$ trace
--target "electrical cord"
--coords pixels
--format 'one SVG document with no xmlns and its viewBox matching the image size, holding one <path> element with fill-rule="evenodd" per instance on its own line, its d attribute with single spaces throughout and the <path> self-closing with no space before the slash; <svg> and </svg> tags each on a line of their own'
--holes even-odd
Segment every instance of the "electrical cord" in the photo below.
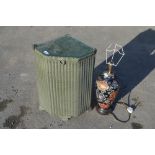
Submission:
<svg viewBox="0 0 155 155">
<path fill-rule="evenodd" d="M 98 110 L 100 109 L 98 105 L 96 108 L 97 112 L 102 115 L 105 115 L 112 114 L 113 117 L 118 121 L 124 123 L 128 122 L 130 120 L 131 114 L 135 108 L 133 106 L 129 106 L 127 103 L 123 102 L 117 102 L 116 104 L 124 105 L 128 113 L 128 119 L 124 120 L 120 120 L 122 119 L 118 118 L 118 116 L 116 116 L 116 115 L 113 111 L 114 109 L 112 107 L 106 110 L 101 109 L 103 110 Z"/>
<path fill-rule="evenodd" d="M 130 120 L 131 114 L 130 112 L 127 120 L 120 120 L 112 111 L 111 113 L 117 121 L 124 123 L 128 122 Z"/>
<path fill-rule="evenodd" d="M 120 122 L 125 123 L 129 121 L 131 117 L 131 113 L 133 112 L 133 108 L 129 106 L 128 105 L 127 103 L 123 102 L 117 102 L 116 104 L 124 105 L 125 106 L 128 113 L 128 119 L 126 120 L 122 120 L 116 116 L 116 115 L 113 111 L 112 109 L 108 111 L 109 114 L 113 114 L 112 115 L 116 120 Z"/>
</svg>

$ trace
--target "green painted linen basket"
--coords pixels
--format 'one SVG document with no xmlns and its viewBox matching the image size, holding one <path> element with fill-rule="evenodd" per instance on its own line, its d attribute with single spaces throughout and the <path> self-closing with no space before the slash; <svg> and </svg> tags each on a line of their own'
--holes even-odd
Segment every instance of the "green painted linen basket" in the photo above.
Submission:
<svg viewBox="0 0 155 155">
<path fill-rule="evenodd" d="M 93 72 L 94 68 L 96 49 L 90 47 L 81 42 L 74 38 L 69 35 L 64 36 L 59 38 L 58 39 L 41 44 L 34 45 L 34 50 L 36 58 L 37 82 L 39 98 L 39 106 L 40 110 L 44 110 L 51 114 L 51 115 L 55 115 L 63 119 L 67 119 L 72 117 L 76 117 L 90 108 L 91 101 L 92 85 Z"/>
</svg>

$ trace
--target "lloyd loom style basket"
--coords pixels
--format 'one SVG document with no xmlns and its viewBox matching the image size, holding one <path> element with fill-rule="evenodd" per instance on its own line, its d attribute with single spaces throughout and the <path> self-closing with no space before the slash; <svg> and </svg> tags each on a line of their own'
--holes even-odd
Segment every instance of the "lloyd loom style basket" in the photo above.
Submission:
<svg viewBox="0 0 155 155">
<path fill-rule="evenodd" d="M 37 80 L 39 99 L 39 106 L 40 110 L 44 110 L 51 114 L 55 115 L 63 119 L 66 119 L 77 116 L 89 109 L 91 102 L 92 82 L 93 74 L 95 59 L 96 49 L 92 48 L 77 40 L 68 35 L 59 38 L 55 40 L 42 44 L 34 45 L 34 49 L 36 57 Z"/>
</svg>

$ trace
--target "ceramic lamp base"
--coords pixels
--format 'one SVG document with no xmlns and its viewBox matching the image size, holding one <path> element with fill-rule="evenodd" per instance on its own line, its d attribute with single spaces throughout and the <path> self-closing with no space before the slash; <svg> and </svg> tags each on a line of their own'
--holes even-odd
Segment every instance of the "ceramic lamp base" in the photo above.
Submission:
<svg viewBox="0 0 155 155">
<path fill-rule="evenodd" d="M 110 106 L 108 109 L 105 109 L 101 108 L 98 104 L 96 107 L 97 112 L 102 115 L 108 115 L 112 110 Z"/>
</svg>

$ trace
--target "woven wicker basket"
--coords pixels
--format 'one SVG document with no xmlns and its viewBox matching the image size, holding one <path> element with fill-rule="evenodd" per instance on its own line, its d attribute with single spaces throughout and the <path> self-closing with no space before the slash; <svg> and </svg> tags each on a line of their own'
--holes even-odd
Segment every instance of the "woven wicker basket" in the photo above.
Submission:
<svg viewBox="0 0 155 155">
<path fill-rule="evenodd" d="M 40 110 L 44 110 L 51 114 L 58 116 L 63 119 L 68 119 L 68 118 L 77 116 L 89 109 L 91 103 L 92 81 L 95 58 L 96 49 L 90 47 L 75 39 L 68 35 L 66 35 L 55 40 L 42 44 L 34 45 L 34 49 L 36 57 L 37 81 L 39 97 L 39 102 Z"/>
</svg>

